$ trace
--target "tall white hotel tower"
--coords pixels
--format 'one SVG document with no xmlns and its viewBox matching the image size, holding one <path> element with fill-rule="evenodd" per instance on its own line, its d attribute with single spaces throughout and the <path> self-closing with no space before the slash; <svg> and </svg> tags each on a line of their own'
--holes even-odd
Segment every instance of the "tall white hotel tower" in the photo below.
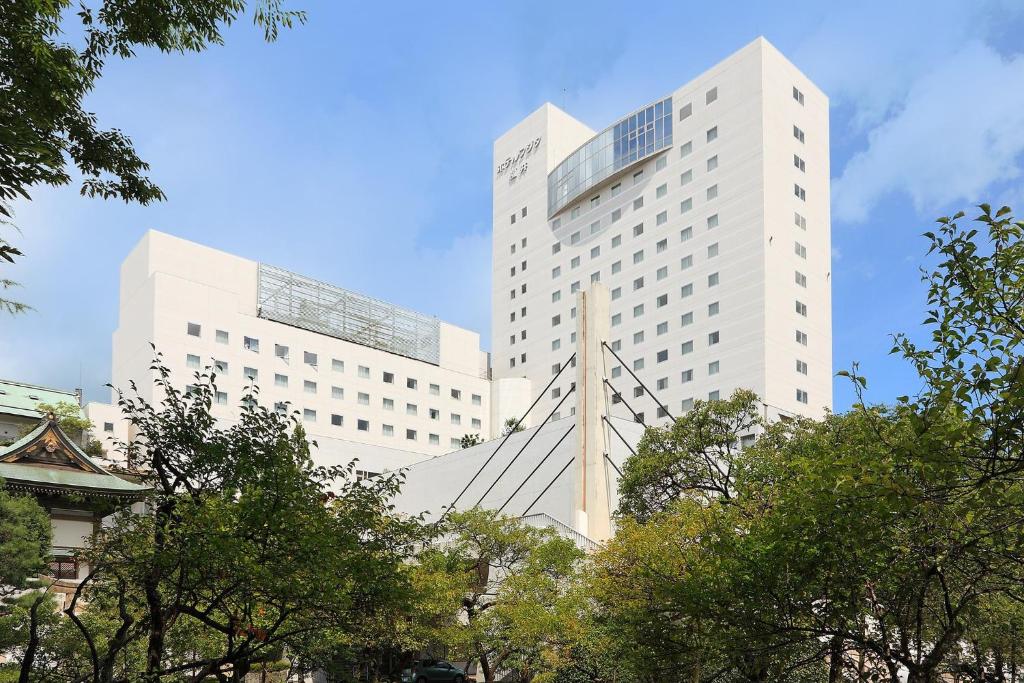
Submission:
<svg viewBox="0 0 1024 683">
<path fill-rule="evenodd" d="M 538 393 L 575 350 L 577 294 L 601 282 L 610 292 L 610 337 L 603 361 L 609 383 L 648 424 L 664 422 L 665 412 L 639 385 L 643 382 L 674 417 L 687 410 L 695 399 L 726 398 L 737 388 L 750 388 L 762 398 L 768 416 L 795 414 L 820 416 L 832 402 L 828 98 L 766 40 L 759 38 L 679 89 L 627 115 L 598 132 L 547 103 L 499 138 L 494 144 L 492 341 L 494 378 L 526 377 Z M 544 397 L 531 417 L 535 425 L 559 402 L 557 388 Z M 559 411 L 563 417 L 573 410 L 568 400 Z M 615 414 L 629 415 L 620 403 Z"/>
</svg>

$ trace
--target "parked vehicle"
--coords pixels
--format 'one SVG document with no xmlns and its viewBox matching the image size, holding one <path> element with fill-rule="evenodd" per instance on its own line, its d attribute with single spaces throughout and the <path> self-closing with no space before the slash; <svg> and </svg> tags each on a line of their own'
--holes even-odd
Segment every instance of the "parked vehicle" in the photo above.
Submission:
<svg viewBox="0 0 1024 683">
<path fill-rule="evenodd" d="M 443 660 L 422 660 L 413 663 L 412 667 L 402 672 L 402 683 L 467 683 L 466 671 Z"/>
</svg>

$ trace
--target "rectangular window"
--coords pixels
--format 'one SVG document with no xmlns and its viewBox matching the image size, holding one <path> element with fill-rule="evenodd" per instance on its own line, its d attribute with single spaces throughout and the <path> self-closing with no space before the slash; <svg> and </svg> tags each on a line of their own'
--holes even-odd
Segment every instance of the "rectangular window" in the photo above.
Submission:
<svg viewBox="0 0 1024 683">
<path fill-rule="evenodd" d="M 689 212 L 692 208 L 692 198 L 688 198 L 680 203 L 680 213 L 685 213 Z"/>
<path fill-rule="evenodd" d="M 452 425 L 461 425 L 461 415 L 453 413 L 450 416 L 450 421 Z"/>
<path fill-rule="evenodd" d="M 662 156 L 657 159 L 655 166 L 656 171 L 663 170 L 667 165 L 667 156 Z"/>
<path fill-rule="evenodd" d="M 706 224 L 708 229 L 713 229 L 719 226 L 719 218 L 718 214 L 713 214 L 707 218 Z"/>
<path fill-rule="evenodd" d="M 693 286 L 692 282 L 687 284 L 682 286 L 681 289 L 681 298 L 686 298 L 693 295 Z"/>
<path fill-rule="evenodd" d="M 343 416 L 338 414 L 331 414 L 331 422 L 332 426 L 343 426 Z"/>
<path fill-rule="evenodd" d="M 343 387 L 332 386 L 331 393 L 332 399 L 337 399 L 339 400 L 344 398 L 344 391 Z"/>
<path fill-rule="evenodd" d="M 809 401 L 808 393 L 805 391 L 797 388 L 796 393 L 796 400 L 806 405 Z"/>
<path fill-rule="evenodd" d="M 614 209 L 611 215 L 611 221 L 612 223 L 616 222 L 621 219 L 622 214 L 621 209 Z"/>
<path fill-rule="evenodd" d="M 667 193 L 667 184 L 662 184 L 656 188 L 656 199 L 663 198 Z"/>
<path fill-rule="evenodd" d="M 429 445 L 439 445 L 440 441 L 439 435 L 435 434 L 428 434 Z"/>
<path fill-rule="evenodd" d="M 661 266 L 656 272 L 656 280 L 660 281 L 668 277 L 668 266 Z"/>
<path fill-rule="evenodd" d="M 706 142 L 710 143 L 715 140 L 718 136 L 718 131 L 717 126 L 707 130 L 706 135 Z"/>
<path fill-rule="evenodd" d="M 802 158 L 795 154 L 794 155 L 794 166 L 802 172 L 805 172 L 805 162 Z"/>
<path fill-rule="evenodd" d="M 633 264 L 638 264 L 644 261 L 644 252 L 645 251 L 641 250 L 634 253 L 632 258 L 633 260 Z"/>
<path fill-rule="evenodd" d="M 590 281 L 592 284 L 600 281 L 600 273 L 599 271 L 591 274 L 590 279 Z"/>
<path fill-rule="evenodd" d="M 644 199 L 642 196 L 637 198 L 633 201 L 633 210 L 638 210 L 644 206 Z"/>
<path fill-rule="evenodd" d="M 200 365 L 201 361 L 199 355 L 187 354 L 186 357 L 186 366 L 190 369 L 200 369 Z"/>
<path fill-rule="evenodd" d="M 660 391 L 665 391 L 668 387 L 668 378 L 659 378 L 656 382 L 656 389 Z"/>
<path fill-rule="evenodd" d="M 357 396 L 357 400 L 360 405 L 369 405 L 370 399 L 369 395 L 364 392 L 358 392 Z M 385 408 L 391 407 L 393 408 L 393 399 L 384 399 L 384 404 Z"/>
<path fill-rule="evenodd" d="M 560 242 L 555 242 L 557 243 L 552 244 L 552 248 L 551 250 L 553 255 L 559 253 L 560 251 Z"/>
<path fill-rule="evenodd" d="M 708 400 L 711 401 L 716 401 L 720 400 L 720 393 L 717 389 L 713 391 L 709 392 L 709 396 Z"/>
<path fill-rule="evenodd" d="M 692 153 L 692 141 L 688 141 L 680 146 L 680 157 L 682 158 L 687 156 Z"/>
<path fill-rule="evenodd" d="M 226 392 L 216 391 L 215 394 L 215 398 L 216 404 L 221 405 L 228 405 L 228 396 Z"/>
<path fill-rule="evenodd" d="M 244 376 L 249 380 L 254 382 L 258 380 L 258 370 L 254 368 L 248 367 L 244 367 Z"/>
<path fill-rule="evenodd" d="M 643 175 L 643 169 L 636 171 L 633 175 L 633 181 L 634 185 L 642 181 Z"/>
<path fill-rule="evenodd" d="M 344 372 L 345 365 L 343 360 L 337 359 L 332 359 L 332 371 L 337 372 Z"/>
<path fill-rule="evenodd" d="M 684 186 L 692 182 L 693 178 L 693 174 L 692 170 L 688 170 L 680 175 L 680 185 Z"/>
<path fill-rule="evenodd" d="M 681 344 L 681 355 L 685 355 L 689 354 L 693 352 L 693 341 L 689 340 Z"/>
<path fill-rule="evenodd" d="M 440 385 L 431 383 L 429 386 L 429 395 L 440 395 Z"/>
<path fill-rule="evenodd" d="M 681 259 L 680 264 L 680 270 L 686 270 L 692 267 L 693 263 L 693 255 L 687 255 Z"/>
<path fill-rule="evenodd" d="M 656 361 L 659 363 L 664 362 L 668 360 L 668 350 L 659 350 L 656 355 Z"/>
<path fill-rule="evenodd" d="M 795 221 L 795 225 L 801 229 L 806 230 L 806 218 L 798 213 L 794 213 Z"/>
<path fill-rule="evenodd" d="M 636 371 L 642 370 L 644 368 L 645 362 L 643 358 L 633 360 L 633 370 Z M 641 396 L 643 391 L 641 387 Z"/>
<path fill-rule="evenodd" d="M 580 215 L 581 211 L 581 207 L 578 205 L 571 209 L 570 216 L 573 219 L 577 218 Z"/>
<path fill-rule="evenodd" d="M 706 193 L 706 200 L 710 201 L 718 197 L 718 185 L 716 184 L 707 188 Z"/>
<path fill-rule="evenodd" d="M 303 355 L 303 361 L 304 363 L 313 367 L 316 367 L 318 363 L 318 357 L 316 353 L 305 351 Z"/>
<path fill-rule="evenodd" d="M 286 375 L 280 374 L 275 373 L 274 380 L 275 386 L 284 388 L 288 387 L 288 378 Z"/>
<path fill-rule="evenodd" d="M 658 213 L 656 217 L 656 225 L 660 226 L 667 222 L 667 211 L 663 211 Z"/>
<path fill-rule="evenodd" d="M 796 342 L 807 347 L 808 343 L 808 338 L 807 334 L 799 330 L 796 330 L 795 335 Z"/>
<path fill-rule="evenodd" d="M 656 300 L 656 304 L 658 308 L 666 306 L 668 303 L 668 297 L 667 293 L 662 295 L 658 296 Z"/>
<path fill-rule="evenodd" d="M 590 203 L 591 209 L 596 208 L 600 203 L 600 197 L 599 195 L 591 198 Z"/>
<path fill-rule="evenodd" d="M 806 275 L 795 270 L 795 281 L 797 285 L 806 288 L 807 284 L 807 280 Z"/>
<path fill-rule="evenodd" d="M 418 380 L 413 378 L 408 378 L 406 383 L 408 389 L 416 390 L 418 387 Z"/>
<path fill-rule="evenodd" d="M 706 171 L 710 172 L 718 168 L 718 155 L 713 155 L 706 160 Z"/>
<path fill-rule="evenodd" d="M 552 269 L 551 273 L 552 279 L 555 279 L 560 276 L 561 272 L 561 270 L 560 266 L 557 266 Z"/>
<path fill-rule="evenodd" d="M 478 406 L 482 406 L 482 396 L 477 394 L 471 394 L 471 401 L 472 405 Z"/>
<path fill-rule="evenodd" d="M 794 86 L 792 91 L 793 99 L 797 101 L 800 105 L 804 105 L 804 95 L 798 88 Z"/>
<path fill-rule="evenodd" d="M 617 195 L 621 192 L 621 183 L 616 183 L 616 184 L 612 186 L 610 192 L 613 197 Z"/>
<path fill-rule="evenodd" d="M 806 201 L 806 190 L 797 184 L 794 184 L 794 195 L 802 201 Z"/>
<path fill-rule="evenodd" d="M 691 239 L 693 235 L 693 231 L 692 226 L 689 226 L 680 231 L 680 241 L 685 242 Z"/>
<path fill-rule="evenodd" d="M 259 339 L 245 336 L 243 338 L 243 348 L 246 350 L 257 353 L 259 352 Z"/>
<path fill-rule="evenodd" d="M 228 374 L 229 365 L 228 361 L 218 360 L 215 359 L 213 362 L 213 366 L 215 371 L 222 374 Z"/>
<path fill-rule="evenodd" d="M 188 322 L 187 325 L 187 334 L 190 336 L 201 337 L 201 325 L 197 323 Z"/>
<path fill-rule="evenodd" d="M 416 404 L 406 403 L 406 414 L 412 416 L 416 416 L 418 413 L 418 407 Z"/>
<path fill-rule="evenodd" d="M 692 115 L 692 103 L 687 103 L 680 108 L 679 113 L 679 120 L 681 121 L 687 118 Z"/>
<path fill-rule="evenodd" d="M 621 245 L 621 235 L 617 235 L 612 238 L 611 243 L 612 248 L 615 248 Z"/>
<path fill-rule="evenodd" d="M 708 345 L 710 346 L 717 345 L 720 341 L 720 335 L 719 331 L 715 331 L 708 334 Z"/>
<path fill-rule="evenodd" d="M 452 388 L 450 391 L 450 395 L 452 399 L 457 400 L 461 400 L 462 396 L 462 392 L 458 389 Z"/>
<path fill-rule="evenodd" d="M 719 314 L 720 306 L 719 302 L 713 302 L 708 305 L 708 317 L 713 317 Z"/>
<path fill-rule="evenodd" d="M 394 382 L 394 373 L 385 371 L 382 374 L 382 378 L 384 383 L 393 384 Z"/>
<path fill-rule="evenodd" d="M 681 383 L 685 384 L 693 381 L 693 372 L 692 368 L 681 372 Z"/>
<path fill-rule="evenodd" d="M 796 313 L 802 316 L 807 317 L 807 307 L 805 303 L 799 301 L 795 301 L 795 307 Z"/>
<path fill-rule="evenodd" d="M 714 87 L 706 92 L 706 104 L 710 104 L 717 100 L 718 95 L 717 91 L 717 87 Z"/>
<path fill-rule="evenodd" d="M 574 231 L 570 236 L 570 244 L 575 244 L 579 243 L 581 239 L 581 235 L 580 231 Z"/>
<path fill-rule="evenodd" d="M 612 316 L 611 321 L 611 327 L 619 326 L 621 323 L 621 314 L 617 313 Z"/>
<path fill-rule="evenodd" d="M 712 244 L 707 247 L 707 257 L 710 259 L 718 256 L 719 252 L 719 245 L 717 242 Z"/>
<path fill-rule="evenodd" d="M 621 287 L 615 287 L 611 292 L 611 298 L 613 301 L 619 299 L 621 296 Z"/>
<path fill-rule="evenodd" d="M 215 332 L 215 339 L 217 343 L 224 344 L 229 344 L 229 333 L 226 331 L 217 329 Z"/>
<path fill-rule="evenodd" d="M 429 419 L 437 421 L 439 420 L 440 412 L 437 408 L 430 408 L 428 411 Z"/>
<path fill-rule="evenodd" d="M 552 291 L 551 300 L 554 303 L 559 301 L 561 297 L 561 290 L 557 290 L 553 292 Z"/>
<path fill-rule="evenodd" d="M 360 378 L 369 379 L 370 377 L 370 371 L 369 367 L 365 366 L 358 366 L 358 375 Z"/>
<path fill-rule="evenodd" d="M 719 361 L 713 361 L 708 364 L 708 374 L 709 376 L 718 374 L 720 368 Z"/>
<path fill-rule="evenodd" d="M 644 284 L 644 278 L 640 277 L 633 280 L 633 290 L 635 291 L 643 288 Z"/>
<path fill-rule="evenodd" d="M 633 334 L 633 344 L 636 345 L 642 343 L 644 340 L 644 331 L 638 331 Z"/>
<path fill-rule="evenodd" d="M 304 380 L 304 393 L 311 394 L 316 394 L 317 390 L 317 386 L 316 382 L 308 380 Z"/>
<path fill-rule="evenodd" d="M 808 367 L 807 363 L 801 360 L 797 359 L 796 362 L 796 370 L 799 374 L 808 375 Z"/>
<path fill-rule="evenodd" d="M 579 256 L 578 256 L 571 258 L 571 262 L 570 264 L 573 269 L 577 268 L 580 264 L 581 260 Z"/>
<path fill-rule="evenodd" d="M 316 410 L 307 408 L 303 410 L 303 420 L 307 422 L 316 422 Z"/>
<path fill-rule="evenodd" d="M 668 324 L 667 320 L 657 324 L 656 331 L 656 335 L 660 336 L 668 332 Z"/>
<path fill-rule="evenodd" d="M 357 429 L 360 431 L 369 431 L 369 423 L 367 420 L 359 419 L 357 421 Z"/>
<path fill-rule="evenodd" d="M 806 259 L 807 255 L 807 251 L 805 246 L 798 242 L 794 242 L 794 250 L 795 254 L 801 258 Z"/>
<path fill-rule="evenodd" d="M 708 287 L 713 287 L 719 285 L 719 273 L 715 272 L 716 273 L 709 274 L 707 279 L 708 283 Z"/>
<path fill-rule="evenodd" d="M 798 140 L 799 142 L 804 143 L 805 139 L 804 133 L 798 126 L 794 125 L 793 128 L 793 132 L 794 138 Z"/>
<path fill-rule="evenodd" d="M 590 234 L 596 234 L 600 229 L 600 221 L 596 221 L 590 224 Z"/>
</svg>

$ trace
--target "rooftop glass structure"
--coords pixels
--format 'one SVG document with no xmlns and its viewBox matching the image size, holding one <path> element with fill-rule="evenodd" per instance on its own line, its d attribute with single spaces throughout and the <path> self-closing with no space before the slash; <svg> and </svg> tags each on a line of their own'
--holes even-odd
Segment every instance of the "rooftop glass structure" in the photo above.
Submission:
<svg viewBox="0 0 1024 683">
<path fill-rule="evenodd" d="M 622 119 L 597 135 L 574 152 L 548 175 L 548 215 L 552 216 L 593 188 L 626 167 L 670 146 L 672 142 L 672 101 L 670 97 L 648 106 Z"/>
<path fill-rule="evenodd" d="M 437 319 L 269 265 L 260 263 L 258 270 L 258 317 L 434 364 L 439 364 L 440 324 Z"/>
</svg>

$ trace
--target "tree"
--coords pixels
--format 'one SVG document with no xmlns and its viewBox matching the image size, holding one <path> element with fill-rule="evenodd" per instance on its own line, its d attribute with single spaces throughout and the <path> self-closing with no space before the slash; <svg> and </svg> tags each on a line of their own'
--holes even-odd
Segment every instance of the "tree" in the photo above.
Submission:
<svg viewBox="0 0 1024 683">
<path fill-rule="evenodd" d="M 149 165 L 138 156 L 129 137 L 118 129 L 101 130 L 95 115 L 84 108 L 84 101 L 95 87 L 109 59 L 129 59 L 141 48 L 155 48 L 163 52 L 199 52 L 211 45 L 223 44 L 223 30 L 240 17 L 251 4 L 243 0 L 174 0 L 167 2 L 124 0 L 105 0 L 95 5 L 77 5 L 69 1 L 12 0 L 5 4 L 0 26 L 0 74 L 5 85 L 0 94 L 0 221 L 7 226 L 13 218 L 12 202 L 18 198 L 30 199 L 30 189 L 39 184 L 55 186 L 70 184 L 73 172 L 82 176 L 81 195 L 91 197 L 116 198 L 146 205 L 164 198 L 162 190 L 146 176 Z M 275 40 L 281 28 L 305 21 L 305 13 L 283 9 L 282 0 L 258 0 L 251 11 L 255 23 L 261 27 L 268 42 Z M 8 242 L 0 239 L 0 262 L 10 263 L 22 253 Z M 26 310 L 24 304 L 0 298 L 0 308 L 12 313 Z M 77 23 L 80 31 L 67 43 L 63 37 L 74 30 Z M 8 289 L 17 283 L 3 278 L 0 290 Z"/>
<path fill-rule="evenodd" d="M 352 635 L 386 610 L 405 589 L 407 578 L 400 566 L 410 549 L 409 523 L 392 514 L 389 501 L 400 483 L 394 475 L 357 483 L 353 463 L 339 469 L 314 466 L 304 432 L 294 420 L 259 406 L 255 395 L 243 398 L 238 422 L 222 429 L 209 413 L 217 389 L 213 375 L 198 375 L 187 393 L 175 390 L 168 371 L 156 362 L 157 393 L 165 398 L 155 407 L 136 395 L 120 395 L 118 403 L 139 436 L 122 448 L 152 487 L 144 514 L 124 510 L 98 532 L 84 555 L 90 569 L 64 613 L 77 630 L 81 653 L 60 662 L 58 669 L 65 678 L 90 681 L 149 680 L 179 676 L 240 680 L 255 666 L 277 666 L 285 649 L 300 657 L 319 634 Z M 61 659 L 48 651 L 48 661 Z"/>
<path fill-rule="evenodd" d="M 501 437 L 505 437 L 511 433 L 515 433 L 523 431 L 525 429 L 517 418 L 513 417 L 509 417 L 504 421 L 502 430 Z"/>
<path fill-rule="evenodd" d="M 444 619 L 435 637 L 457 652 L 464 653 L 465 659 L 478 661 L 485 683 L 493 683 L 499 671 L 512 670 L 522 680 L 527 681 L 545 666 L 545 656 L 561 632 L 562 603 L 570 593 L 582 554 L 571 541 L 558 537 L 552 530 L 535 528 L 491 511 L 473 509 L 449 514 L 441 532 L 443 542 L 422 551 L 416 562 L 433 572 L 442 572 L 450 577 L 445 583 L 458 587 L 459 600 L 455 605 L 454 619 Z"/>
<path fill-rule="evenodd" d="M 460 447 L 463 449 L 469 448 L 484 442 L 483 438 L 479 434 L 471 433 L 467 433 L 460 439 Z"/>
</svg>

